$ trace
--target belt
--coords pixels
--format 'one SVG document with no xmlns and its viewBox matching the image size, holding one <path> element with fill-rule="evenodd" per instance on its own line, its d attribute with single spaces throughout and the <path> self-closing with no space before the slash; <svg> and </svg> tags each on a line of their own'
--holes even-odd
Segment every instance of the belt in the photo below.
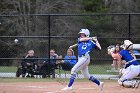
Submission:
<svg viewBox="0 0 140 93">
<path fill-rule="evenodd" d="M 126 61 L 125 68 L 125 69 L 130 66 L 130 63 L 134 61 L 136 61 L 136 59 L 133 59 L 131 60 L 127 62 Z"/>
<path fill-rule="evenodd" d="M 90 56 L 88 55 L 90 54 L 86 53 L 82 55 L 78 55 L 78 57 Z"/>
<path fill-rule="evenodd" d="M 78 55 L 78 57 L 84 57 L 86 55 L 84 54 L 82 55 Z"/>
<path fill-rule="evenodd" d="M 127 62 L 128 64 L 134 61 L 136 61 L 136 59 L 133 59 Z"/>
</svg>

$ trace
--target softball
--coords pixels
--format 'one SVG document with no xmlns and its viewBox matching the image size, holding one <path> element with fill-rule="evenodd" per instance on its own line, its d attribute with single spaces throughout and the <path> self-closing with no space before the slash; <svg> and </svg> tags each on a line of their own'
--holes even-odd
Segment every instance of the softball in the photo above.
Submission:
<svg viewBox="0 0 140 93">
<path fill-rule="evenodd" d="M 18 39 L 15 39 L 14 42 L 17 43 L 18 43 Z"/>
</svg>

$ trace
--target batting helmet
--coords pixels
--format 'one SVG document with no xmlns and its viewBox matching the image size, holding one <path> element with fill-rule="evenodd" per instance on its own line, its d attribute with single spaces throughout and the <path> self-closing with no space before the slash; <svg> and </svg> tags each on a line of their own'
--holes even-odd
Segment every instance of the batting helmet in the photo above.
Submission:
<svg viewBox="0 0 140 93">
<path fill-rule="evenodd" d="M 90 35 L 90 33 L 88 29 L 81 29 L 79 33 L 80 35 L 82 33 L 86 35 L 86 37 L 89 37 Z"/>
</svg>

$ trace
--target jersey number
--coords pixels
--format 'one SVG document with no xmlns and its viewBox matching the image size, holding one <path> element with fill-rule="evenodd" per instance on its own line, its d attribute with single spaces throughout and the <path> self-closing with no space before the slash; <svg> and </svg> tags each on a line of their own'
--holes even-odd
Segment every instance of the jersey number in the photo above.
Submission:
<svg viewBox="0 0 140 93">
<path fill-rule="evenodd" d="M 85 42 L 82 47 L 82 49 L 86 49 L 87 48 L 87 44 Z"/>
</svg>

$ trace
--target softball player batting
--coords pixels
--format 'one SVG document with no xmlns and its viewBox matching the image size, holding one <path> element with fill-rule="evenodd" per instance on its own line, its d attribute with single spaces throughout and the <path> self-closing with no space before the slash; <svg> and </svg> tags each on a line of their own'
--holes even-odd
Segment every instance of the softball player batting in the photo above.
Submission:
<svg viewBox="0 0 140 93">
<path fill-rule="evenodd" d="M 125 66 L 125 68 L 120 70 L 121 77 L 120 78 L 118 81 L 119 85 L 130 88 L 130 87 L 133 88 L 138 88 L 138 87 L 140 83 L 140 82 L 136 80 L 131 80 L 136 77 L 140 74 L 140 66 L 137 60 L 136 59 L 136 58 L 132 53 L 131 51 L 133 44 L 132 42 L 128 40 L 124 40 L 124 44 L 122 46 L 123 49 L 120 51 L 118 55 L 119 55 L 118 61 L 119 60 L 124 60 L 126 61 Z M 111 49 L 111 46 L 109 50 L 108 48 L 108 52 L 113 52 L 114 50 L 113 46 Z"/>
<path fill-rule="evenodd" d="M 99 86 L 100 90 L 104 89 L 103 88 L 104 83 L 99 81 L 100 80 L 98 80 L 93 76 L 90 75 L 88 71 L 88 65 L 90 62 L 90 57 L 89 52 L 90 54 L 91 49 L 96 47 L 101 50 L 101 47 L 96 37 L 89 37 L 90 35 L 90 33 L 88 29 L 81 29 L 79 33 L 77 34 L 79 34 L 78 43 L 71 46 L 68 48 L 72 48 L 77 46 L 78 48 L 78 61 L 75 65 L 71 70 L 71 75 L 68 85 L 64 88 L 61 90 L 71 90 L 72 88 L 72 86 L 76 77 L 77 72 L 80 70 L 81 70 L 81 71 L 85 78 L 86 78 L 95 83 Z"/>
</svg>

